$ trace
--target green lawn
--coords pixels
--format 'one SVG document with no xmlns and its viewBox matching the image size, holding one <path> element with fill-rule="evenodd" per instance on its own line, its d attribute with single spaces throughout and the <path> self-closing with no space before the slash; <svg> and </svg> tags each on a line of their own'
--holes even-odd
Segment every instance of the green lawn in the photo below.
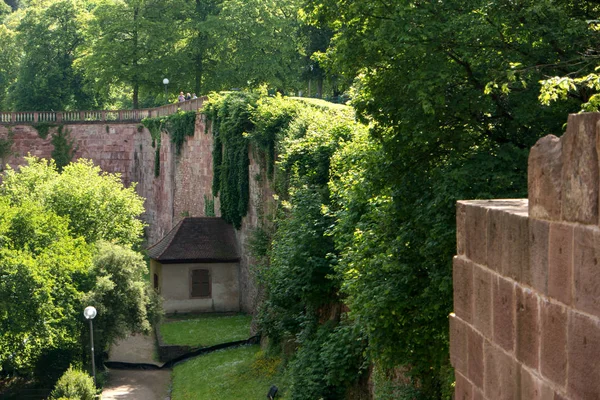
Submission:
<svg viewBox="0 0 600 400">
<path fill-rule="evenodd" d="M 232 316 L 198 316 L 183 320 L 168 321 L 160 325 L 160 332 L 165 344 L 178 345 L 184 345 L 200 347 L 206 347 L 222 343 L 248 339 L 250 335 L 250 324 L 253 316 L 245 315 L 234 315 Z"/>
<path fill-rule="evenodd" d="M 260 350 L 260 346 L 253 345 L 218 351 L 194 358 L 176 366 L 172 374 L 172 400 L 254 400 L 264 400 L 270 387 L 274 384 L 281 388 L 281 376 L 277 374 L 280 359 L 265 358 Z"/>
</svg>

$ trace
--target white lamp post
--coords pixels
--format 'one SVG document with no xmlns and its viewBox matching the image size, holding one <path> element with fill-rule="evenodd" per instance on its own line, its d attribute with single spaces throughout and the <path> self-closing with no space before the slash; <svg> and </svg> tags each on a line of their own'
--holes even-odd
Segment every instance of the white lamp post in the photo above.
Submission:
<svg viewBox="0 0 600 400">
<path fill-rule="evenodd" d="M 84 310 L 83 314 L 86 319 L 89 320 L 90 328 L 91 351 L 92 371 L 95 387 L 96 385 L 96 380 L 95 365 L 94 352 L 93 329 L 93 325 L 92 321 L 97 314 L 97 310 L 92 306 L 87 306 Z"/>
<path fill-rule="evenodd" d="M 165 86 L 165 95 L 168 103 L 168 95 L 167 86 L 169 83 L 169 79 L 165 78 L 163 79 L 163 83 Z"/>
</svg>

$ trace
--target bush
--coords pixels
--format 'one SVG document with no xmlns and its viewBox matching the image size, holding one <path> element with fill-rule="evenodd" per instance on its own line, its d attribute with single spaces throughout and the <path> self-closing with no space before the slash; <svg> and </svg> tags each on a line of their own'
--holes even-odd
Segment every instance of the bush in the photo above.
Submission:
<svg viewBox="0 0 600 400">
<path fill-rule="evenodd" d="M 70 367 L 57 382 L 55 387 L 51 394 L 50 399 L 55 400 L 63 399 L 78 400 L 93 400 L 96 392 L 95 386 L 92 378 L 86 373 Z"/>
</svg>

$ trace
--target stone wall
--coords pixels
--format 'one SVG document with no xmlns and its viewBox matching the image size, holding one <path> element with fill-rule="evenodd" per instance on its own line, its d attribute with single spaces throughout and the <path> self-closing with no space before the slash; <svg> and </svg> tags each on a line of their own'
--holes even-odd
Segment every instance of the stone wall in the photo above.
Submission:
<svg viewBox="0 0 600 400">
<path fill-rule="evenodd" d="M 600 364 L 596 361 L 600 351 L 600 270 L 599 185 L 600 113 L 570 115 L 567 131 L 560 139 L 553 136 L 545 136 L 532 148 L 529 159 L 529 200 L 459 201 L 457 207 L 457 255 L 454 259 L 454 312 L 450 316 L 450 346 L 451 360 L 456 372 L 456 399 L 574 399 L 600 399 Z"/>
<path fill-rule="evenodd" d="M 210 129 L 206 129 L 206 119 L 200 113 L 196 119 L 195 133 L 193 137 L 187 137 L 179 155 L 167 134 L 161 135 L 160 162 L 160 173 L 158 177 L 154 177 L 155 152 L 149 131 L 140 124 L 115 123 L 111 124 L 79 124 L 65 125 L 74 143 L 75 159 L 88 158 L 105 171 L 121 173 L 125 186 L 136 182 L 136 192 L 146 199 L 144 219 L 147 223 L 146 240 L 149 245 L 156 243 L 185 216 L 196 217 L 205 216 L 205 200 L 214 201 L 215 216 L 220 216 L 220 205 L 218 197 L 213 199 L 212 186 L 212 158 L 213 138 Z M 270 213 L 269 200 L 273 198 L 269 183 L 261 169 L 260 162 L 250 148 L 250 202 L 248 214 L 243 220 L 241 228 L 236 232 L 242 256 L 240 263 L 240 309 L 251 314 L 255 310 L 258 293 L 251 270 L 253 261 L 248 250 L 248 242 L 253 232 Z M 52 150 L 51 135 L 44 139 L 39 136 L 37 130 L 31 125 L 0 126 L 0 139 L 11 137 L 13 142 L 11 154 L 0 161 L 2 166 L 8 164 L 14 168 L 24 164 L 24 158 L 28 153 L 43 158 L 50 158 Z"/>
</svg>

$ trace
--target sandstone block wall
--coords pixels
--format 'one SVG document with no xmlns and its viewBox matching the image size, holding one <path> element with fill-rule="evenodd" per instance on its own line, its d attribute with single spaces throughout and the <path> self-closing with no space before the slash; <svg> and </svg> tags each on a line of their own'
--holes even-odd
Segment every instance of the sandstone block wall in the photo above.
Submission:
<svg viewBox="0 0 600 400">
<path fill-rule="evenodd" d="M 529 160 L 529 200 L 461 201 L 457 203 L 457 254 L 453 262 L 454 312 L 450 316 L 450 344 L 451 360 L 456 372 L 455 399 L 555 399 L 600 399 L 600 256 L 599 185 L 600 113 L 570 115 L 567 131 L 560 139 L 553 136 L 544 137 L 532 148 Z"/>
</svg>

